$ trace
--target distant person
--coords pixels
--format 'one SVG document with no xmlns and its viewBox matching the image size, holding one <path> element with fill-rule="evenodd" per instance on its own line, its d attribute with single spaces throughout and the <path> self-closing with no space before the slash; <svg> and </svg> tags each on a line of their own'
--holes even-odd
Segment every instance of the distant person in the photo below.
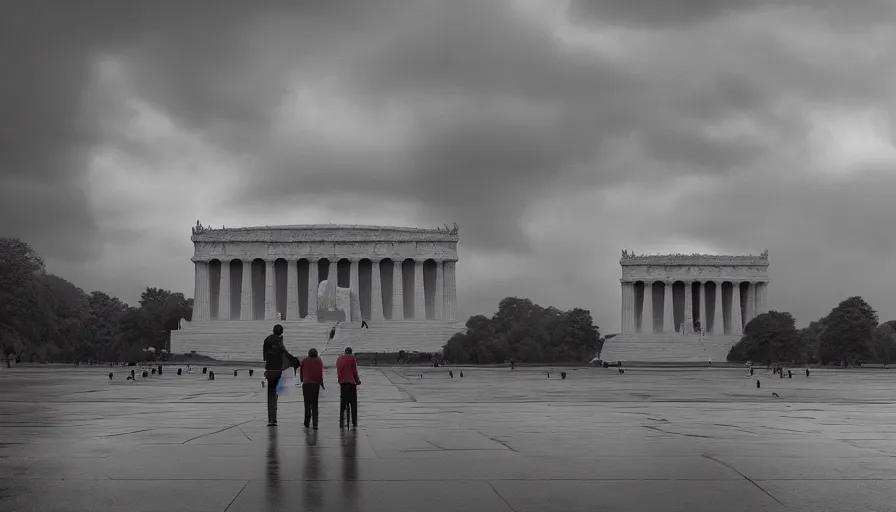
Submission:
<svg viewBox="0 0 896 512">
<path fill-rule="evenodd" d="M 361 384 L 356 360 L 352 353 L 352 349 L 347 347 L 344 354 L 338 357 L 336 363 L 338 384 L 340 385 L 340 428 L 343 428 L 348 420 L 349 411 L 350 409 L 352 427 L 357 428 L 357 386 Z"/>
<path fill-rule="evenodd" d="M 263 356 L 265 363 L 265 376 L 267 383 L 268 427 L 277 426 L 277 385 L 284 369 L 291 367 L 298 368 L 299 364 L 298 359 L 287 351 L 283 342 L 283 326 L 278 324 L 273 327 L 273 334 L 268 336 L 263 343 Z"/>
<path fill-rule="evenodd" d="M 369 329 L 369 327 L 366 321 L 367 320 L 362 319 L 361 328 L 365 328 Z"/>
<path fill-rule="evenodd" d="M 319 395 L 320 389 L 325 389 L 323 379 L 323 364 L 316 349 L 313 348 L 308 351 L 308 358 L 301 362 L 300 369 L 300 380 L 302 384 L 304 407 L 304 426 L 307 428 L 313 425 L 314 430 L 318 430 L 318 415 Z"/>
</svg>

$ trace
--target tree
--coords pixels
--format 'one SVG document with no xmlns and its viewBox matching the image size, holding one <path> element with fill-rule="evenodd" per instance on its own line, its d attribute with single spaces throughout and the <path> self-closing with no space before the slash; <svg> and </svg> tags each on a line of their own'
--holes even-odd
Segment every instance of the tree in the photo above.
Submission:
<svg viewBox="0 0 896 512">
<path fill-rule="evenodd" d="M 877 361 L 886 365 L 890 364 L 896 357 L 896 330 L 893 329 L 892 322 L 887 322 L 878 326 L 874 331 L 872 335 L 873 351 Z"/>
<path fill-rule="evenodd" d="M 791 314 L 786 312 L 771 311 L 757 316 L 746 325 L 742 339 L 730 350 L 727 359 L 731 361 L 743 362 L 748 360 L 759 361 L 783 361 L 801 358 L 799 339 L 795 326 L 795 319 Z"/>
<path fill-rule="evenodd" d="M 821 346 L 820 336 L 824 329 L 824 318 L 814 321 L 806 327 L 798 331 L 798 338 L 800 349 L 803 355 L 801 360 L 814 363 L 820 361 L 820 356 Z"/>
<path fill-rule="evenodd" d="M 579 362 L 590 360 L 599 349 L 601 340 L 598 328 L 594 326 L 590 312 L 579 308 L 564 312 L 552 307 L 544 308 L 525 298 L 509 297 L 501 301 L 497 312 L 490 319 L 481 315 L 470 317 L 466 324 L 468 331 L 454 335 L 443 348 L 444 359 L 449 362 L 483 364 L 504 362 L 509 359 L 524 362 L 551 362 L 558 361 Z"/>
<path fill-rule="evenodd" d="M 86 333 L 88 342 L 99 360 L 115 360 L 122 343 L 122 334 L 121 325 L 123 317 L 129 308 L 125 303 L 102 292 L 93 291 L 88 298 L 89 308 L 90 313 L 86 323 Z"/>
<path fill-rule="evenodd" d="M 139 307 L 131 308 L 118 299 L 98 291 L 88 294 L 63 278 L 46 273 L 43 261 L 27 243 L 15 238 L 0 238 L 0 350 L 7 359 L 11 353 L 33 361 L 73 361 L 93 359 L 138 361 L 146 356 L 145 348 L 164 349 L 170 331 L 177 328 L 181 318 L 191 319 L 193 301 L 182 294 L 159 288 L 147 288 L 141 296 Z"/>
<path fill-rule="evenodd" d="M 32 344 L 46 334 L 46 322 L 51 314 L 47 300 L 45 285 L 41 278 L 45 270 L 43 261 L 28 244 L 17 238 L 0 238 L 0 342 L 5 356 L 15 353 L 20 354 L 33 348 Z"/>
<path fill-rule="evenodd" d="M 840 303 L 824 320 L 825 330 L 820 334 L 821 358 L 827 361 L 840 361 L 853 362 L 861 360 L 866 360 L 872 355 L 872 334 L 878 323 L 878 318 L 876 312 L 861 297 L 855 296 L 847 299 Z"/>
</svg>

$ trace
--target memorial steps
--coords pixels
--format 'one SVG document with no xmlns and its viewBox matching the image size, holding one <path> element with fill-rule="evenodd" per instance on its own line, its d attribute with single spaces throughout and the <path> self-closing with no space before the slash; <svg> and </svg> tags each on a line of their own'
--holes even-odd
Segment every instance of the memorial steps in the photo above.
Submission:
<svg viewBox="0 0 896 512">
<path fill-rule="evenodd" d="M 600 356 L 602 360 L 610 362 L 620 361 L 625 362 L 673 362 L 689 363 L 714 361 L 715 362 L 725 362 L 730 349 L 740 340 L 741 336 L 723 335 L 705 335 L 701 341 L 699 336 L 683 336 L 677 333 L 647 335 L 628 333 L 618 335 L 606 341 Z"/>
<path fill-rule="evenodd" d="M 239 321 L 224 321 L 184 322 L 183 329 L 171 332 L 171 354 L 197 353 L 220 361 L 261 362 L 262 341 L 272 332 L 272 326 L 278 323 L 284 326 L 284 340 L 288 349 L 296 355 L 305 355 L 312 346 L 322 352 L 326 345 L 329 331 L 335 324 L 312 321 Z M 373 353 L 396 353 L 402 350 L 409 352 L 438 352 L 455 333 L 464 332 L 466 328 L 463 322 L 415 321 L 385 321 L 369 322 L 369 328 L 362 328 L 360 322 L 342 323 L 327 350 L 325 362 L 340 354 L 346 345 L 352 347 L 356 354 Z"/>
</svg>

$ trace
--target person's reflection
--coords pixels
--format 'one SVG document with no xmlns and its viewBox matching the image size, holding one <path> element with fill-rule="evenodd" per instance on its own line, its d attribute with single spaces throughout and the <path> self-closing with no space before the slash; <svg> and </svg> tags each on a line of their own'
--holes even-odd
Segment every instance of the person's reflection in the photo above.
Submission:
<svg viewBox="0 0 896 512">
<path fill-rule="evenodd" d="M 305 484 L 305 502 L 300 509 L 313 510 L 322 510 L 323 506 L 322 479 L 322 466 L 324 459 L 318 456 L 317 437 L 318 430 L 308 430 L 306 433 L 306 446 L 305 450 L 306 454 L 303 480 Z"/>
<path fill-rule="evenodd" d="M 268 429 L 268 444 L 266 456 L 266 481 L 267 485 L 266 500 L 268 510 L 277 510 L 281 501 L 280 490 L 280 474 L 278 446 L 276 429 Z"/>
<path fill-rule="evenodd" d="M 360 487 L 357 481 L 358 477 L 357 454 L 357 430 L 353 429 L 349 430 L 341 430 L 342 460 L 342 493 L 345 505 L 344 510 L 350 511 L 357 510 L 359 500 Z"/>
</svg>

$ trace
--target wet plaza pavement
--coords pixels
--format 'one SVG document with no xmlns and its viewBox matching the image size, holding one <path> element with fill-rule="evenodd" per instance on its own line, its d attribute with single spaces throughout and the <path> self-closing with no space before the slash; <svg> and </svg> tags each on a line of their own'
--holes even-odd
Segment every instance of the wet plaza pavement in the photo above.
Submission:
<svg viewBox="0 0 896 512">
<path fill-rule="evenodd" d="M 0 369 L 0 510 L 5 511 L 384 511 L 752 511 L 896 511 L 896 370 L 817 370 L 785 380 L 760 372 L 761 388 L 741 369 L 616 369 L 566 369 L 568 378 L 539 369 L 464 369 L 464 378 L 443 368 L 361 368 L 360 427 L 352 431 L 338 429 L 338 389 L 331 369 L 324 375 L 330 385 L 322 397 L 320 431 L 303 429 L 301 394 L 295 392 L 281 400 L 278 428 L 266 427 L 265 393 L 259 374 L 219 367 L 214 382 L 197 372 L 178 376 L 171 366 L 162 375 L 127 383 L 127 369 L 116 368 L 114 381 L 108 381 L 109 368 L 43 367 Z"/>
</svg>

